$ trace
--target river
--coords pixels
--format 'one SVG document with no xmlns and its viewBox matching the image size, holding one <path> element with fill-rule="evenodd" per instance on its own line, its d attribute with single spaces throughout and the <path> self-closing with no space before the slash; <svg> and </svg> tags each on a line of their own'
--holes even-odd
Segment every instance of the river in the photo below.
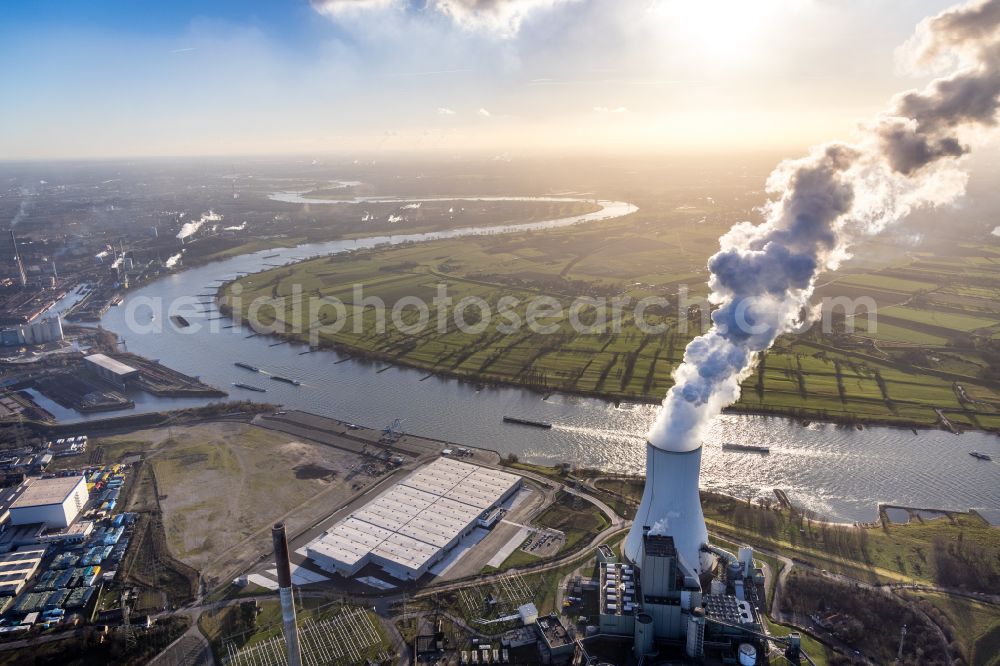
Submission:
<svg viewBox="0 0 1000 666">
<path fill-rule="evenodd" d="M 404 431 L 518 455 L 524 460 L 543 463 L 566 462 L 618 472 L 641 472 L 644 464 L 644 436 L 657 408 L 646 404 L 613 405 L 606 402 L 557 394 L 548 398 L 517 388 L 484 388 L 449 378 L 426 378 L 426 372 L 345 358 L 333 351 L 300 355 L 307 347 L 275 343 L 271 337 L 245 338 L 248 332 L 239 328 L 224 329 L 225 320 L 207 320 L 211 312 L 189 317 L 193 325 L 186 330 L 173 327 L 162 310 L 151 322 L 146 305 L 215 291 L 219 282 L 239 274 L 264 270 L 263 262 L 274 264 L 379 245 L 483 233 L 505 233 L 590 222 L 623 215 L 636 209 L 626 203 L 601 201 L 602 210 L 571 218 L 485 229 L 470 228 L 414 235 L 377 236 L 256 252 L 176 273 L 129 293 L 121 306 L 110 309 L 101 324 L 125 339 L 130 350 L 230 391 L 231 397 L 263 400 L 380 428 L 398 418 Z M 703 487 L 739 496 L 770 493 L 773 488 L 785 489 L 794 502 L 836 520 L 873 520 L 879 502 L 958 510 L 981 509 L 993 522 L 1000 519 L 1000 438 L 980 431 L 957 435 L 937 430 L 912 431 L 885 427 L 858 429 L 822 424 L 804 426 L 785 418 L 725 415 L 717 419 L 706 436 L 702 473 Z M 137 412 L 201 404 L 202 400 L 165 400 L 137 395 Z M 267 372 L 301 380 L 302 386 L 287 385 L 233 366 L 234 361 L 249 362 Z M 726 441 L 770 446 L 770 455 L 725 451 L 719 446 Z M 502 423 L 504 414 L 553 422 L 551 431 Z M 249 392 L 230 386 L 239 381 L 267 388 L 267 394 Z M 968 454 L 972 449 L 990 453 L 994 462 L 979 461 Z M 298 195 L 280 192 L 275 198 L 299 203 Z"/>
</svg>

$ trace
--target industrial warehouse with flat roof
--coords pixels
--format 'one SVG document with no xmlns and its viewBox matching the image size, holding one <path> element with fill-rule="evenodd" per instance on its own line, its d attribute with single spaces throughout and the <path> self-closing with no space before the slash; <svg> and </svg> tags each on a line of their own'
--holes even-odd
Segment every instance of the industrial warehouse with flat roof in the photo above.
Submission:
<svg viewBox="0 0 1000 666">
<path fill-rule="evenodd" d="M 351 514 L 299 551 L 325 570 L 348 576 L 354 575 L 369 563 L 375 564 L 397 579 L 418 579 L 440 560 L 465 536 L 490 516 L 498 506 L 520 488 L 522 481 L 519 476 L 446 458 L 441 458 L 414 472 L 384 493 Z"/>
<path fill-rule="evenodd" d="M 84 357 L 84 364 L 99 377 L 116 385 L 124 387 L 126 381 L 137 378 L 140 372 L 136 369 L 104 354 L 98 353 Z"/>
<path fill-rule="evenodd" d="M 88 494 L 85 476 L 67 476 L 69 477 L 33 478 L 27 480 L 9 506 L 10 517 L 12 525 L 23 525 L 37 523 L 45 523 L 52 527 L 69 527 L 88 501 Z"/>
</svg>

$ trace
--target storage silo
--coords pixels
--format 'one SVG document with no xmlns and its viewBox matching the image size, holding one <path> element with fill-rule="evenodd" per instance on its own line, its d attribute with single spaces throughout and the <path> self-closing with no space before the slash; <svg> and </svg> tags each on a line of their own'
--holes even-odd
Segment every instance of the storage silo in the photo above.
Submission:
<svg viewBox="0 0 1000 666">
<path fill-rule="evenodd" d="M 634 650 L 636 658 L 640 658 L 644 655 L 652 654 L 654 642 L 654 622 L 651 615 L 645 613 L 641 613 L 635 617 L 634 644 Z"/>
<path fill-rule="evenodd" d="M 49 318 L 48 322 L 49 336 L 49 341 L 56 341 L 63 340 L 64 334 L 60 316 L 57 314 Z"/>
<path fill-rule="evenodd" d="M 748 643 L 739 644 L 738 653 L 739 662 L 740 666 L 756 666 L 757 658 L 757 651 L 755 647 Z"/>
</svg>

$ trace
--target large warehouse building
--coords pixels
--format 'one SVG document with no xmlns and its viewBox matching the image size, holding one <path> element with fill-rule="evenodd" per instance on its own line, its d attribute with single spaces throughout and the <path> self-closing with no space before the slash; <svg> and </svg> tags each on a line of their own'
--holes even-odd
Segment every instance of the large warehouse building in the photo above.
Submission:
<svg viewBox="0 0 1000 666">
<path fill-rule="evenodd" d="M 125 388 L 126 381 L 137 378 L 139 374 L 138 370 L 104 354 L 99 353 L 87 356 L 83 359 L 86 367 L 102 379 L 122 389 Z"/>
<path fill-rule="evenodd" d="M 87 503 L 89 497 L 84 476 L 29 479 L 19 496 L 14 499 L 9 508 L 12 525 L 22 525 L 45 523 L 50 527 L 66 527 L 70 525 Z"/>
<path fill-rule="evenodd" d="M 442 458 L 416 471 L 361 508 L 353 512 L 300 551 L 323 569 L 346 576 L 354 575 L 370 562 L 396 578 L 415 580 L 422 576 L 495 509 L 520 488 L 522 480 L 519 476 L 446 458 Z"/>
</svg>

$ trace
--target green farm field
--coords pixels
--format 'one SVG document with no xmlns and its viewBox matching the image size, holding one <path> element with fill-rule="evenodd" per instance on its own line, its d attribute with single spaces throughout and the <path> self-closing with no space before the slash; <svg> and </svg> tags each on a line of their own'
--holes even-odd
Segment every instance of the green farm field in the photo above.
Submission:
<svg viewBox="0 0 1000 666">
<path fill-rule="evenodd" d="M 639 212 L 622 218 L 546 231 L 442 240 L 319 258 L 241 278 L 240 302 L 232 301 L 233 283 L 223 287 L 224 309 L 237 305 L 244 317 L 254 301 L 259 321 L 286 326 L 285 335 L 311 344 L 486 384 L 516 384 L 543 392 L 561 392 L 618 400 L 658 402 L 672 383 L 671 373 L 682 358 L 686 344 L 703 330 L 708 311 L 705 261 L 718 248 L 718 238 L 743 205 L 736 196 L 732 202 L 678 206 L 663 201 L 639 202 Z M 866 298 L 880 309 L 872 318 L 862 306 L 852 318 L 836 307 L 807 332 L 780 338 L 744 384 L 743 397 L 731 410 L 851 423 L 884 423 L 918 427 L 940 425 L 939 409 L 955 428 L 1000 429 L 1000 238 L 989 236 L 969 240 L 937 239 L 907 253 L 889 240 L 871 243 L 838 274 L 824 276 L 815 298 Z M 575 314 L 582 324 L 595 324 L 593 331 L 582 331 L 571 322 L 571 306 L 579 299 L 629 299 L 618 329 L 604 325 L 593 306 L 581 306 Z M 528 320 L 528 300 L 545 295 L 561 306 L 560 315 L 536 319 L 551 330 L 535 333 L 525 325 L 512 332 L 503 325 Z M 329 305 L 310 315 L 268 300 L 291 295 L 298 289 L 304 297 L 334 297 L 344 305 L 340 312 Z M 651 296 L 668 300 L 641 313 L 647 330 L 640 328 L 634 303 Z M 478 306 L 456 313 L 456 304 L 471 297 L 488 303 L 491 317 L 484 320 Z M 426 323 L 408 300 L 417 297 L 430 307 Z M 371 298 L 386 303 L 383 331 Z M 452 302 L 447 308 L 432 301 L 443 289 Z"/>
</svg>

